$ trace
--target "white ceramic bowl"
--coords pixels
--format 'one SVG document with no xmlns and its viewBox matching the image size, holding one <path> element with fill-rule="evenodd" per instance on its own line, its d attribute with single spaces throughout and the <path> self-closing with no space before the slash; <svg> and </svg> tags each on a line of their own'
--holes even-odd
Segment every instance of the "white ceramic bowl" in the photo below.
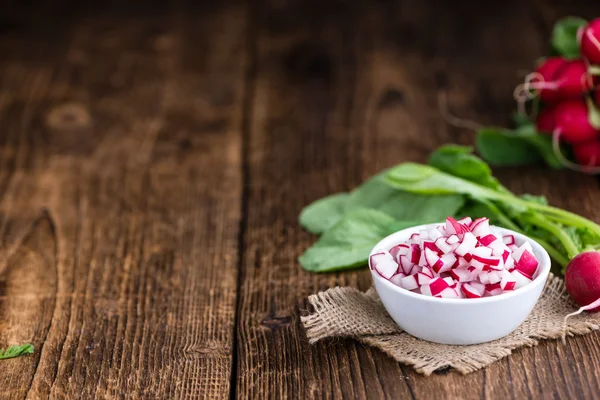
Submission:
<svg viewBox="0 0 600 400">
<path fill-rule="evenodd" d="M 541 295 L 550 270 L 551 262 L 548 254 L 538 243 L 523 235 L 507 229 L 492 227 L 492 232 L 504 235 L 513 234 L 518 246 L 527 241 L 532 245 L 534 253 L 540 264 L 532 282 L 512 292 L 490 297 L 475 299 L 446 299 L 417 294 L 401 288 L 388 281 L 371 268 L 369 257 L 369 266 L 376 290 L 387 311 L 396 323 L 408 333 L 418 338 L 443 344 L 464 345 L 482 343 L 502 338 L 515 330 L 528 316 Z M 417 226 L 397 232 L 380 241 L 372 250 L 371 255 L 389 249 L 395 245 L 407 241 L 413 233 L 442 223 Z"/>
</svg>

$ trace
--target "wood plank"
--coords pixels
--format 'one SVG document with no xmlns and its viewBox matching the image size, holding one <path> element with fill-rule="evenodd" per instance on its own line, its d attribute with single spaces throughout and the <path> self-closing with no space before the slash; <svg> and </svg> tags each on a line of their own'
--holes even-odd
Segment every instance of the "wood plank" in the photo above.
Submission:
<svg viewBox="0 0 600 400">
<path fill-rule="evenodd" d="M 465 376 L 453 372 L 424 377 L 374 351 L 344 339 L 308 346 L 298 319 L 307 295 L 336 285 L 369 286 L 369 277 L 365 271 L 315 275 L 302 271 L 295 259 L 315 238 L 300 229 L 295 218 L 304 205 L 327 194 L 347 190 L 379 170 L 403 161 L 424 161 L 431 150 L 446 142 L 472 144 L 473 132 L 450 127 L 439 114 L 438 93 L 447 92 L 453 113 L 487 124 L 507 125 L 514 106 L 511 92 L 521 76 L 546 49 L 547 33 L 540 31 L 539 5 L 512 1 L 494 4 L 432 2 L 381 2 L 316 8 L 311 2 L 274 3 L 256 12 L 258 44 L 248 167 L 249 191 L 239 310 L 237 397 L 263 396 L 305 398 L 326 397 L 387 398 L 474 398 L 591 397 L 597 390 L 598 358 L 583 353 L 597 354 L 598 335 L 569 340 L 567 346 L 554 342 L 523 350 L 485 370 Z M 521 169 L 497 169 L 497 174 L 513 191 L 544 193 L 554 203 L 600 221 L 592 205 L 599 188 L 595 179 L 569 172 L 551 172 L 541 166 L 523 174 Z M 567 199 L 563 193 L 576 193 Z"/>
<path fill-rule="evenodd" d="M 229 395 L 238 263 L 237 248 L 241 193 L 241 134 L 246 48 L 246 8 L 235 4 L 209 8 L 178 4 L 163 10 L 152 5 L 137 13 L 115 7 L 75 10 L 57 29 L 31 14 L 21 24 L 41 27 L 13 32 L 1 42 L 0 118 L 7 127 L 1 135 L 1 226 L 2 249 L 13 247 L 0 278 L 0 344 L 33 341 L 36 354 L 0 363 L 1 398 L 122 398 L 126 397 L 173 398 L 190 397 L 225 398 Z"/>
</svg>

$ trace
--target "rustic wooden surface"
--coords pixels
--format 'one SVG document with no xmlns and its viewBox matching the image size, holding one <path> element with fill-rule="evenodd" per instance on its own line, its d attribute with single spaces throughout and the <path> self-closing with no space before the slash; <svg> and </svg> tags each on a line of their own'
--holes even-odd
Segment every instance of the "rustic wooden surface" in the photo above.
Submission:
<svg viewBox="0 0 600 400">
<path fill-rule="evenodd" d="M 538 0 L 497 2 L 397 1 L 327 2 L 312 0 L 265 1 L 187 2 L 130 4 L 119 2 L 90 6 L 73 2 L 51 2 L 2 8 L 0 19 L 0 345 L 31 341 L 37 349 L 33 355 L 0 362 L 0 398 L 408 398 L 591 398 L 600 396 L 600 333 L 524 349 L 482 371 L 465 376 L 447 370 L 427 378 L 352 340 L 336 340 L 309 346 L 299 321 L 309 294 L 337 285 L 370 286 L 366 270 L 318 276 L 302 271 L 295 258 L 316 239 L 298 226 L 296 217 L 303 206 L 324 195 L 353 188 L 371 174 L 402 161 L 424 161 L 430 151 L 445 142 L 471 143 L 472 132 L 447 126 L 438 110 L 438 94 L 446 92 L 451 112 L 488 124 L 506 124 L 512 108 L 512 87 L 544 51 L 552 23 L 562 15 L 600 16 L 600 5 L 595 1 L 555 2 Z M 591 177 L 539 168 L 528 169 L 497 169 L 496 174 L 514 191 L 546 194 L 552 203 L 600 221 L 598 181 Z"/>
</svg>

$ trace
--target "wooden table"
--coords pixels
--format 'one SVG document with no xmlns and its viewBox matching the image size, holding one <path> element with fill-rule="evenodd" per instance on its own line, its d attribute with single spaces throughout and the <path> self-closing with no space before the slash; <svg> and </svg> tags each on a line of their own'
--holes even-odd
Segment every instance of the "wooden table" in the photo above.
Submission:
<svg viewBox="0 0 600 400">
<path fill-rule="evenodd" d="M 545 51 L 553 21 L 569 13 L 589 18 L 600 15 L 600 3 L 593 1 L 552 2 L 539 0 L 490 2 L 400 1 L 331 2 L 302 0 L 272 0 L 265 3 L 180 1 L 164 7 L 157 2 L 135 5 L 123 2 L 87 6 L 78 2 L 50 2 L 1 8 L 0 23 L 0 345 L 32 341 L 35 354 L 0 362 L 0 398 L 215 398 L 499 398 L 590 398 L 600 396 L 600 335 L 596 333 L 519 351 L 482 371 L 465 376 L 447 371 L 426 378 L 377 351 L 344 339 L 309 345 L 299 320 L 309 294 L 340 284 L 366 289 L 370 285 L 367 270 L 318 276 L 301 270 L 296 258 L 316 239 L 298 226 L 297 215 L 304 205 L 327 194 L 350 189 L 381 169 L 405 161 L 424 161 L 431 150 L 446 142 L 473 143 L 473 132 L 450 127 L 439 114 L 438 95 L 446 92 L 452 113 L 487 124 L 507 125 L 513 106 L 512 89 Z M 496 169 L 497 176 L 513 191 L 544 194 L 556 205 L 600 221 L 598 179 L 588 176 L 539 168 Z"/>
</svg>

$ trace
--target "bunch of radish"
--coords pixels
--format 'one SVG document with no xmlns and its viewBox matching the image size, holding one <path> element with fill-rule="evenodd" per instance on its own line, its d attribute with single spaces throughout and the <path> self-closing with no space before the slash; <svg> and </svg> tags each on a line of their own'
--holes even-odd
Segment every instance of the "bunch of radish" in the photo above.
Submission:
<svg viewBox="0 0 600 400">
<path fill-rule="evenodd" d="M 535 121 L 538 132 L 552 135 L 554 140 L 554 148 L 560 160 L 568 167 L 589 172 L 590 168 L 600 166 L 600 113 L 598 109 L 600 102 L 600 66 L 600 17 L 577 30 L 577 39 L 579 46 L 579 57 L 575 58 L 560 56 L 554 56 L 544 59 L 533 73 L 528 75 L 524 84 L 520 85 L 515 92 L 520 103 L 524 98 L 539 97 L 541 104 L 541 110 L 538 114 Z M 570 162 L 560 152 L 559 142 L 571 146 L 577 164 Z"/>
<path fill-rule="evenodd" d="M 539 264 L 528 241 L 517 246 L 514 236 L 510 235 L 503 236 L 493 233 L 487 218 L 472 219 L 467 217 L 457 221 L 449 216 L 444 224 L 412 234 L 407 242 L 398 244 L 387 251 L 371 255 L 369 266 L 381 276 L 397 286 L 415 293 L 442 298 L 479 298 L 497 295 L 517 289 L 531 282 L 537 271 Z"/>
</svg>

